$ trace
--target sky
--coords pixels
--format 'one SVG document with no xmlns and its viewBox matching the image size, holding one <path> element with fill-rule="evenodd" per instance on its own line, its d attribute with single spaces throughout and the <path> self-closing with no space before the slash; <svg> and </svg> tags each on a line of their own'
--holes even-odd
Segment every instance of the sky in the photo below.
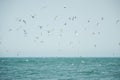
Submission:
<svg viewBox="0 0 120 80">
<path fill-rule="evenodd" d="M 120 57 L 120 0 L 0 0 L 0 57 L 81 57 L 79 56 L 86 57 Z"/>
</svg>

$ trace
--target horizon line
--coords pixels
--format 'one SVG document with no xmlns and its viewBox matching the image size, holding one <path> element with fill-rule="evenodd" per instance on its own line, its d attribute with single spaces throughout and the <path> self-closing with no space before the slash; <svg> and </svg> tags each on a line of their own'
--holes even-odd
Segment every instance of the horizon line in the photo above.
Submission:
<svg viewBox="0 0 120 80">
<path fill-rule="evenodd" d="M 42 57 L 34 56 L 30 56 L 18 57 L 10 56 L 4 57 L 6 56 L 2 57 L 0 55 L 0 58 L 120 58 L 120 56 L 98 56 L 100 57 L 96 56 L 98 57 L 92 56 L 78 56 L 80 57 L 75 56 L 71 57 L 73 56 L 40 56 Z"/>
</svg>

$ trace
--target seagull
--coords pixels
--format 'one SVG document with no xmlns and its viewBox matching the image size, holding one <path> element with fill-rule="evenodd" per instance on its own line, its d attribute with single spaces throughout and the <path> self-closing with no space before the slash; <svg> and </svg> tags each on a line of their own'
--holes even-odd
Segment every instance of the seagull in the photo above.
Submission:
<svg viewBox="0 0 120 80">
<path fill-rule="evenodd" d="M 74 17 L 72 17 L 72 21 L 74 21 Z"/>
<path fill-rule="evenodd" d="M 12 31 L 12 29 L 9 29 L 9 31 Z"/>
<path fill-rule="evenodd" d="M 100 34 L 100 32 L 97 33 Z"/>
<path fill-rule="evenodd" d="M 50 33 L 50 30 L 46 31 L 49 33 Z"/>
<path fill-rule="evenodd" d="M 42 28 L 42 26 L 38 26 L 40 27 L 41 30 Z"/>
<path fill-rule="evenodd" d="M 30 16 L 33 18 L 35 18 L 35 16 Z"/>
<path fill-rule="evenodd" d="M 103 16 L 102 18 L 101 16 L 101 20 L 104 20 Z"/>
<path fill-rule="evenodd" d="M 116 24 L 120 22 L 119 18 L 116 22 Z"/>
<path fill-rule="evenodd" d="M 26 25 L 26 21 L 24 20 L 23 21 Z"/>
<path fill-rule="evenodd" d="M 91 20 L 88 20 L 88 24 L 90 21 Z"/>
<path fill-rule="evenodd" d="M 19 19 L 19 22 L 21 22 L 21 19 Z"/>
<path fill-rule="evenodd" d="M 67 24 L 68 23 L 64 23 L 65 27 Z"/>
<path fill-rule="evenodd" d="M 120 47 L 120 42 L 118 44 Z"/>
<path fill-rule="evenodd" d="M 93 46 L 96 47 L 96 44 Z"/>
<path fill-rule="evenodd" d="M 26 30 L 23 30 L 25 35 L 26 34 L 27 34 Z"/>
<path fill-rule="evenodd" d="M 78 17 L 74 16 L 72 17 L 72 21 L 73 21 Z"/>
<path fill-rule="evenodd" d="M 65 5 L 64 8 L 66 8 Z"/>
<path fill-rule="evenodd" d="M 71 20 L 71 17 L 67 18 L 70 20 Z"/>
<path fill-rule="evenodd" d="M 78 17 L 75 16 L 74 18 L 76 19 Z"/>
</svg>

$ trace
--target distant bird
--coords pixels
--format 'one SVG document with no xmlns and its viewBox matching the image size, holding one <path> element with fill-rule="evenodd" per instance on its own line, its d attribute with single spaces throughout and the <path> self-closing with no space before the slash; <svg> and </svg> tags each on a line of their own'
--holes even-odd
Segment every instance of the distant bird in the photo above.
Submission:
<svg viewBox="0 0 120 80">
<path fill-rule="evenodd" d="M 101 16 L 101 20 L 104 20 L 103 16 L 102 18 Z"/>
<path fill-rule="evenodd" d="M 34 16 L 30 16 L 34 19 L 36 17 Z"/>
<path fill-rule="evenodd" d="M 72 21 L 73 21 L 78 17 L 74 16 L 72 17 Z"/>
<path fill-rule="evenodd" d="M 65 27 L 67 24 L 68 23 L 64 23 Z"/>
<path fill-rule="evenodd" d="M 41 29 L 44 27 L 40 26 L 38 27 Z"/>
<path fill-rule="evenodd" d="M 97 33 L 100 34 L 100 32 Z"/>
<path fill-rule="evenodd" d="M 19 19 L 19 22 L 21 22 L 21 19 Z"/>
<path fill-rule="evenodd" d="M 78 17 L 74 16 L 74 20 L 75 19 Z"/>
<path fill-rule="evenodd" d="M 12 29 L 9 29 L 9 31 L 12 31 Z"/>
<path fill-rule="evenodd" d="M 120 21 L 119 18 L 116 22 L 117 25 Z"/>
<path fill-rule="evenodd" d="M 70 20 L 71 20 L 71 17 L 67 18 Z"/>
<path fill-rule="evenodd" d="M 64 8 L 66 8 L 65 5 Z"/>
<path fill-rule="evenodd" d="M 50 33 L 50 30 L 46 31 L 49 33 Z"/>
<path fill-rule="evenodd" d="M 27 32 L 24 28 L 23 32 L 24 30 L 24 34 L 27 34 Z"/>
<path fill-rule="evenodd" d="M 23 21 L 26 25 L 26 21 L 24 20 Z"/>
<path fill-rule="evenodd" d="M 68 19 L 73 21 L 78 17 L 74 16 L 73 17 L 69 17 Z"/>
<path fill-rule="evenodd" d="M 96 44 L 94 44 L 94 47 L 96 47 Z"/>
<path fill-rule="evenodd" d="M 88 24 L 90 21 L 91 20 L 88 20 Z"/>
<path fill-rule="evenodd" d="M 72 17 L 72 21 L 74 21 L 74 17 Z"/>
<path fill-rule="evenodd" d="M 120 42 L 118 44 L 120 47 Z"/>
</svg>

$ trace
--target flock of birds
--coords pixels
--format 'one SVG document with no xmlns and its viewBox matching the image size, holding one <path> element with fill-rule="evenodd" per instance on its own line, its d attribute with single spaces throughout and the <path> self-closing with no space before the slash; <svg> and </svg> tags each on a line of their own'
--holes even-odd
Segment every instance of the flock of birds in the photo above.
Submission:
<svg viewBox="0 0 120 80">
<path fill-rule="evenodd" d="M 70 21 L 74 21 L 78 18 L 76 16 L 73 16 L 68 18 Z M 27 21 L 23 19 L 19 19 L 18 21 L 24 23 L 26 25 L 27 25 Z M 75 29 L 74 33 L 77 37 L 79 34 L 80 33 L 76 30 Z M 55 29 L 51 30 L 43 30 L 45 31 L 49 34 L 48 35 Z M 27 34 L 28 31 L 24 29 L 23 30 L 25 37 L 28 33 Z M 39 29 L 42 30 L 43 28 L 43 26 L 39 26 Z M 67 26 L 67 23 L 65 21 L 64 26 Z M 92 35 L 98 34 L 94 32 L 93 33 L 92 31 Z M 58 16 L 55 16 L 54 20 L 56 20 Z M 70 45 L 74 42 L 70 41 L 69 44 Z M 32 19 L 36 18 L 34 17 L 36 16 L 31 16 Z M 63 31 L 63 29 L 60 29 L 61 34 Z M 38 36 L 34 38 L 36 38 L 38 41 L 39 37 Z M 39 42 L 43 43 L 45 41 L 42 40 Z M 102 16 L 101 18 L 102 22 L 104 19 Z M 97 26 L 99 26 L 99 23 L 97 21 Z M 118 20 L 115 22 L 118 23 L 120 21 Z M 89 23 L 90 23 L 90 20 L 86 21 Z M 62 37 L 62 34 L 58 35 L 61 37 Z M 12 29 L 9 29 L 9 31 L 12 31 Z M 94 47 L 96 47 L 96 44 L 94 44 Z M 98 33 L 100 36 L 100 32 L 98 32 Z M 42 33 L 41 31 L 41 35 L 42 37 Z M 66 8 L 65 6 L 64 8 Z M 21 26 L 21 28 L 22 28 L 22 27 Z"/>
<path fill-rule="evenodd" d="M 54 32 L 55 29 L 48 30 L 44 30 L 44 26 L 41 25 L 37 27 L 39 28 L 37 29 L 41 30 L 40 33 L 41 36 L 43 36 L 42 30 L 43 31 L 44 31 L 50 36 L 53 30 Z M 29 31 L 21 26 L 17 28 L 17 30 L 21 30 L 19 29 L 23 30 L 24 37 L 29 37 L 27 36 L 29 32 Z M 17 21 L 24 24 L 25 25 L 27 25 L 28 24 L 26 20 L 24 19 L 18 19 Z M 73 21 L 75 21 L 77 18 L 77 16 L 71 16 L 73 17 L 68 17 L 68 20 Z M 40 41 L 40 43 L 44 43 L 44 40 L 40 40 L 40 36 L 36 36 L 35 39 Z M 79 31 L 77 30 L 75 30 L 73 34 L 76 36 L 79 36 Z M 96 34 L 100 35 L 102 33 L 100 32 L 92 32 L 92 35 L 96 35 Z M 64 30 L 65 29 L 61 28 L 60 31 L 61 32 L 59 36 L 62 37 L 62 34 Z M 66 26 L 70 23 L 65 22 L 64 21 L 63 26 Z M 32 14 L 31 19 L 35 19 L 37 17 L 33 15 Z M 116 19 L 116 24 L 120 23 L 120 22 L 119 18 L 117 21 Z M 9 32 L 12 32 L 14 30 L 11 28 L 10 27 Z M 74 43 L 71 41 L 70 40 L 69 45 L 72 45 Z M 56 21 L 58 17 L 59 16 L 55 16 L 54 19 Z M 101 24 L 98 22 L 95 24 L 98 26 Z M 101 21 L 105 20 L 104 19 L 104 17 L 101 17 Z M 90 23 L 92 21 L 88 20 L 87 19 L 87 23 Z M 97 47 L 97 44 L 94 44 L 94 47 Z M 1 46 L 2 42 L 0 39 L 0 44 Z M 120 47 L 120 42 L 118 44 Z M 66 8 L 65 6 L 64 8 Z M 58 44 L 60 44 L 59 42 Z M 85 29 L 86 31 L 86 28 Z M 38 33 L 38 35 L 39 35 L 39 34 Z"/>
</svg>

